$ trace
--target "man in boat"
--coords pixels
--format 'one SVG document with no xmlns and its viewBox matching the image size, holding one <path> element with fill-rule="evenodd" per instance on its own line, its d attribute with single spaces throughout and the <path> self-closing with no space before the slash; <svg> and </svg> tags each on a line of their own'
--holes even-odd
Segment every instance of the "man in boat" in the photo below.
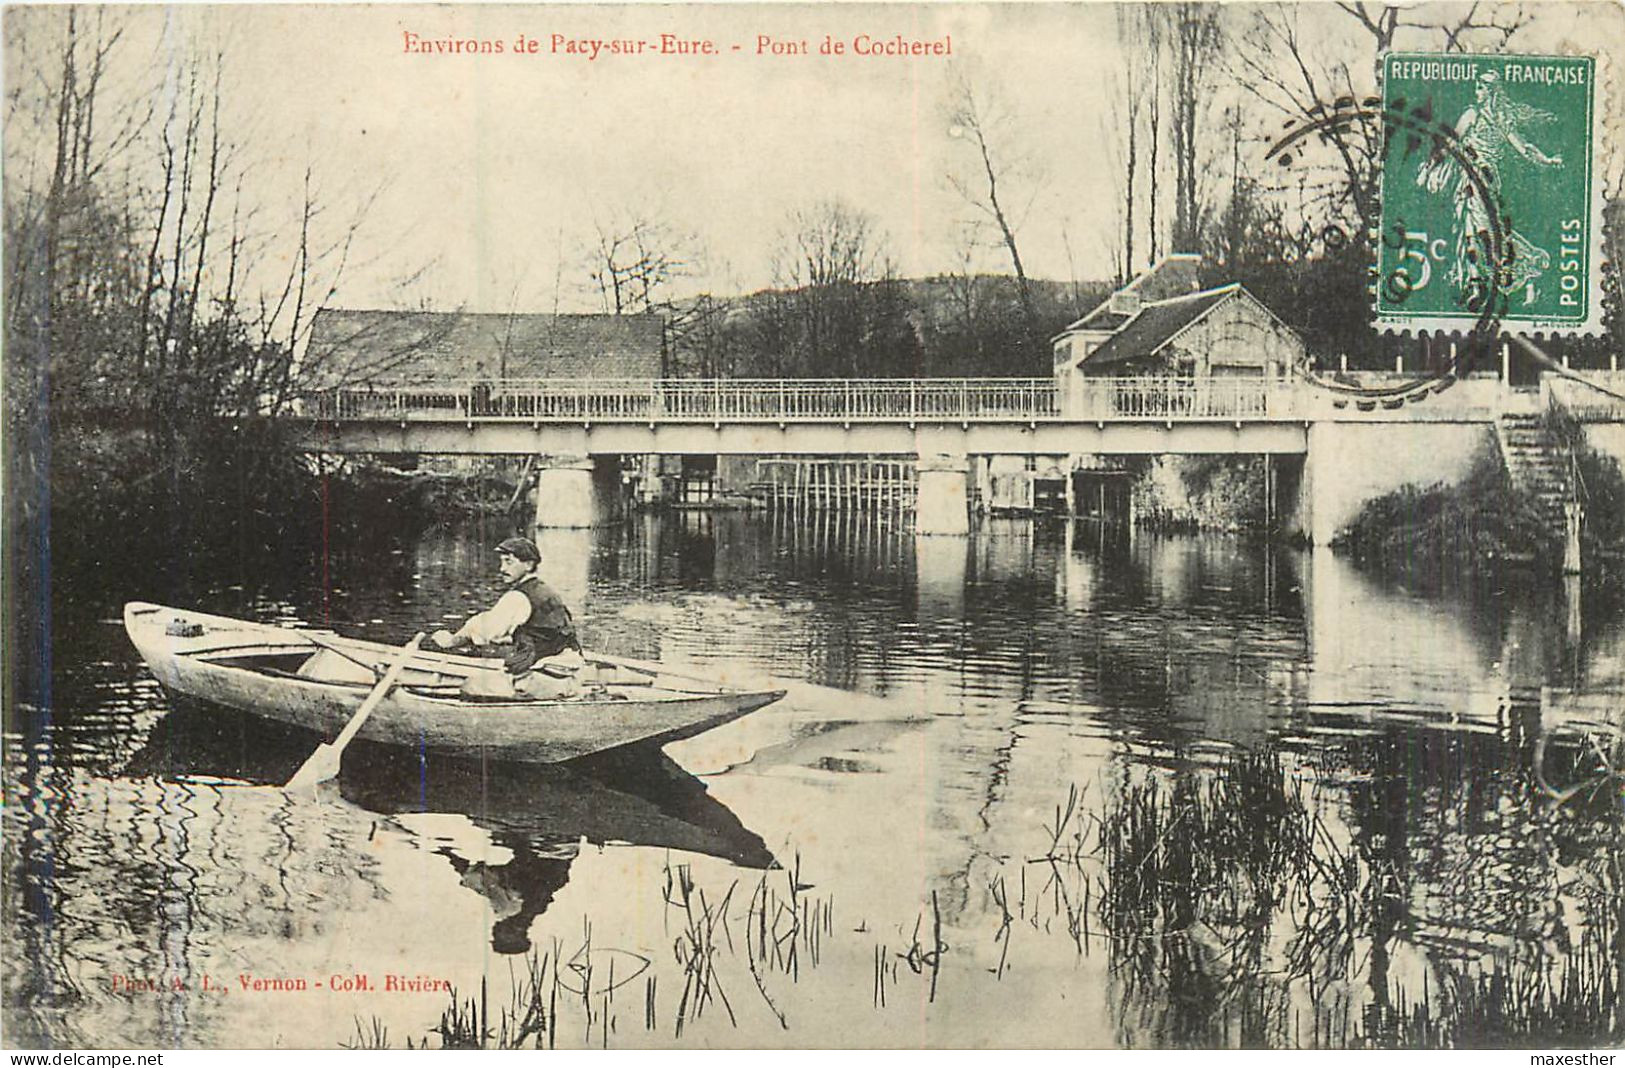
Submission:
<svg viewBox="0 0 1625 1068">
<path fill-rule="evenodd" d="M 446 651 L 472 646 L 476 653 L 498 643 L 510 643 L 503 657 L 504 672 L 482 672 L 471 676 L 463 692 L 475 696 L 551 699 L 574 697 L 581 693 L 580 673 L 585 664 L 571 614 L 555 591 L 539 577 L 540 551 L 529 538 L 510 537 L 497 546 L 500 573 L 510 588 L 491 608 L 470 618 L 458 631 L 438 630 L 432 637 L 433 644 Z"/>
</svg>

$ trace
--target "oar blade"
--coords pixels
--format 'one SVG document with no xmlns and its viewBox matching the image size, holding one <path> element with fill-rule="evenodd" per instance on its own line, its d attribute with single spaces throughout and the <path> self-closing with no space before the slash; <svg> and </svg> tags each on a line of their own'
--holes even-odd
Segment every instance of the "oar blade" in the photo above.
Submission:
<svg viewBox="0 0 1625 1068">
<path fill-rule="evenodd" d="M 425 634 L 420 632 L 398 652 L 391 666 L 366 697 L 332 743 L 321 743 L 285 786 L 288 791 L 304 790 L 308 792 L 321 782 L 334 778 L 339 774 L 342 754 L 375 708 L 399 678 L 407 662 L 425 638 Z"/>
<path fill-rule="evenodd" d="M 321 743 L 287 783 L 285 789 L 289 791 L 313 791 L 320 783 L 328 781 L 336 777 L 340 772 L 342 751 L 339 747 L 329 743 Z"/>
</svg>

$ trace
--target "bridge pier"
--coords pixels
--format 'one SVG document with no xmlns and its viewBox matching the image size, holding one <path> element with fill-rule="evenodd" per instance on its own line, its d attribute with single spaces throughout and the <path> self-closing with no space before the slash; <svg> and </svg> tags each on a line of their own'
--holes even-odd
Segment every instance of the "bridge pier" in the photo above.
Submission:
<svg viewBox="0 0 1625 1068">
<path fill-rule="evenodd" d="M 588 456 L 567 454 L 563 455 L 546 455 L 539 457 L 536 498 L 536 527 L 543 529 L 565 529 L 588 528 L 594 525 L 595 513 L 593 476 L 594 464 Z"/>
<path fill-rule="evenodd" d="M 916 532 L 921 535 L 964 535 L 969 533 L 967 486 L 968 460 L 964 454 L 933 453 L 920 455 L 917 466 Z"/>
</svg>

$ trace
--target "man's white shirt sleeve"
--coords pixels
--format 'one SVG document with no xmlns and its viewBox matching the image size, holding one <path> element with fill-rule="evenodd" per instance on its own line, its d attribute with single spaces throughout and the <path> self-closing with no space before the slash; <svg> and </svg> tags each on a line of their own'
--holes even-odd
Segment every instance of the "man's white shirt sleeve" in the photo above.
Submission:
<svg viewBox="0 0 1625 1068">
<path fill-rule="evenodd" d="M 471 617 L 458 633 L 479 645 L 487 645 L 509 639 L 517 627 L 529 619 L 531 612 L 530 600 L 519 590 L 510 590 L 503 595 L 491 609 Z"/>
</svg>

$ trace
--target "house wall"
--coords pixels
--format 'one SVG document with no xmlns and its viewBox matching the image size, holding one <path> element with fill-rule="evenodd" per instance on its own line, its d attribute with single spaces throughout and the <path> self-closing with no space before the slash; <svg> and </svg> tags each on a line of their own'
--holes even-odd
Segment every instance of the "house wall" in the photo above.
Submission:
<svg viewBox="0 0 1625 1068">
<path fill-rule="evenodd" d="M 744 495 L 754 485 L 763 480 L 759 467 L 757 457 L 720 455 L 718 459 L 717 482 L 719 492 L 730 495 Z"/>
<path fill-rule="evenodd" d="M 706 503 L 717 500 L 742 496 L 761 478 L 756 457 L 752 455 L 722 455 L 706 454 L 664 454 L 650 458 L 658 472 L 660 499 L 675 501 L 688 499 L 689 503 Z M 685 493 L 684 484 L 688 481 L 702 481 L 710 484 L 709 494 L 691 489 Z"/>
<path fill-rule="evenodd" d="M 1306 358 L 1305 346 L 1295 333 L 1277 321 L 1257 303 L 1243 296 L 1225 301 L 1212 309 L 1207 316 L 1179 337 L 1170 347 L 1175 351 L 1169 363 L 1187 359 L 1196 361 L 1196 376 L 1248 373 L 1280 374 L 1290 365 Z"/>
<path fill-rule="evenodd" d="M 1064 396 L 1071 388 L 1072 383 L 1079 374 L 1078 365 L 1094 348 L 1103 343 L 1111 336 L 1111 332 L 1090 330 L 1072 333 L 1056 341 L 1054 347 L 1056 360 L 1055 375 L 1057 388 Z"/>
<path fill-rule="evenodd" d="M 1583 433 L 1587 444 L 1596 451 L 1613 459 L 1625 470 L 1625 423 L 1583 423 Z"/>
</svg>

